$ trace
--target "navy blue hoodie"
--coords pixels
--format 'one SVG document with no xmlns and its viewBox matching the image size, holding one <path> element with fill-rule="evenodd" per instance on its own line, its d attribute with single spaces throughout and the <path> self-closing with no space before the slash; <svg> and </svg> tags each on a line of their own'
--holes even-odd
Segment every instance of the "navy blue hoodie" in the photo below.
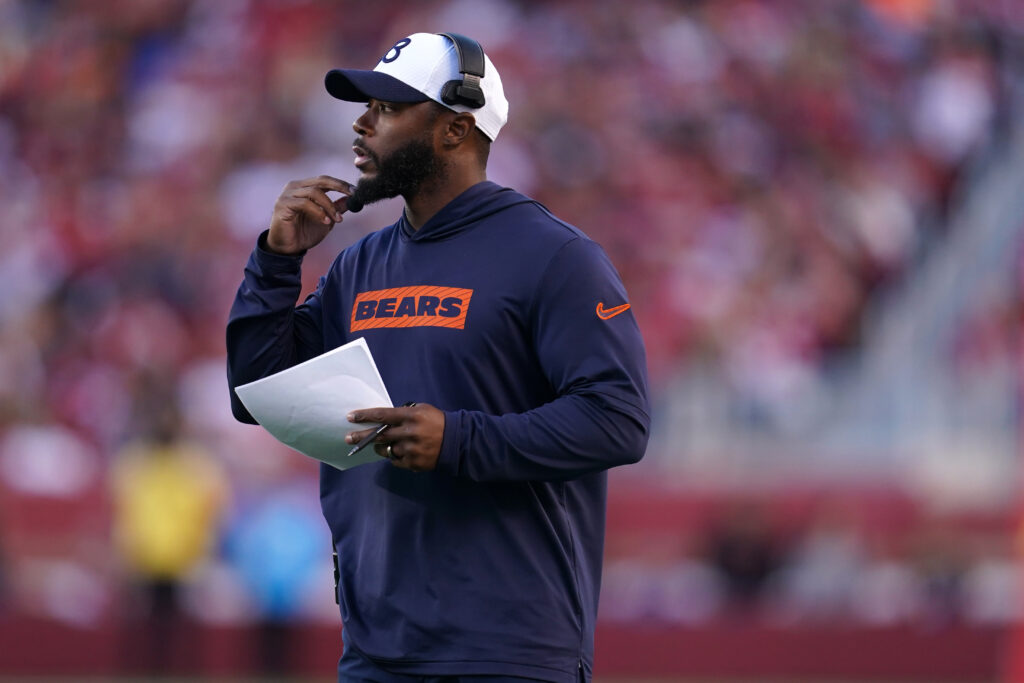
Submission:
<svg viewBox="0 0 1024 683">
<path fill-rule="evenodd" d="M 443 443 L 435 472 L 416 473 L 395 467 L 385 460 L 343 471 L 321 464 L 321 500 L 340 563 L 339 597 L 345 643 L 394 672 L 428 675 L 499 674 L 568 682 L 590 677 L 603 548 L 608 468 L 641 459 L 649 432 L 646 367 L 642 340 L 622 283 L 602 249 L 577 229 L 555 218 L 543 206 L 512 190 L 485 181 L 465 191 L 415 232 L 403 218 L 342 251 L 314 292 L 299 306 L 301 257 L 275 255 L 257 245 L 250 258 L 226 328 L 230 387 L 258 379 L 364 336 L 393 400 L 430 403 L 446 413 Z M 232 391 L 232 408 L 238 420 L 253 421 Z"/>
</svg>

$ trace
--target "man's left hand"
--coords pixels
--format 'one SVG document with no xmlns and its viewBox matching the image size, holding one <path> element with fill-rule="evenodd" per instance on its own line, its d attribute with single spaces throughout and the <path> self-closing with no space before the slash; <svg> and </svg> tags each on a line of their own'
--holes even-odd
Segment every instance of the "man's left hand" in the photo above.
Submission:
<svg viewBox="0 0 1024 683">
<path fill-rule="evenodd" d="M 443 412 L 427 403 L 417 405 L 389 408 L 380 407 L 354 411 L 347 416 L 348 422 L 386 424 L 391 425 L 375 441 L 373 446 L 378 455 L 389 459 L 393 465 L 414 471 L 431 471 L 435 469 L 443 438 L 445 419 Z M 355 445 L 360 439 L 373 433 L 374 429 L 350 432 L 346 437 L 346 443 Z"/>
</svg>

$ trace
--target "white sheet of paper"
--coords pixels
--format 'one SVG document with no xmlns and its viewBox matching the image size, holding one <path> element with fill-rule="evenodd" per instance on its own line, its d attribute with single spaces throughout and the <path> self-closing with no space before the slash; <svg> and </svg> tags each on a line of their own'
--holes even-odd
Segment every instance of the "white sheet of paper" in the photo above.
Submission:
<svg viewBox="0 0 1024 683">
<path fill-rule="evenodd" d="M 314 358 L 270 376 L 236 387 L 236 394 L 253 417 L 279 441 L 304 454 L 343 470 L 360 464 L 381 461 L 371 445 L 350 457 L 346 455 L 352 447 L 343 440 L 349 431 L 371 428 L 377 425 L 349 423 L 345 417 L 351 410 L 393 405 L 365 340 L 360 338 Z"/>
</svg>

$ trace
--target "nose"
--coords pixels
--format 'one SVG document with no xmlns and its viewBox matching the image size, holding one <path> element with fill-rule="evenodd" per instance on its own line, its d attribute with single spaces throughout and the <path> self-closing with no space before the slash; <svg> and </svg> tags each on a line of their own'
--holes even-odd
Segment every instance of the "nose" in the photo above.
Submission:
<svg viewBox="0 0 1024 683">
<path fill-rule="evenodd" d="M 368 115 L 370 114 L 370 109 L 366 109 L 353 123 L 353 129 L 359 136 L 366 136 L 371 129 Z"/>
</svg>

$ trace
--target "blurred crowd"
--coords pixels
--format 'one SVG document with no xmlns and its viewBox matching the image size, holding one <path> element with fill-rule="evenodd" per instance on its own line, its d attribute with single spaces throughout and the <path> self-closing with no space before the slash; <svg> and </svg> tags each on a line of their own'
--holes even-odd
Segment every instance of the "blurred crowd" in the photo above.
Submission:
<svg viewBox="0 0 1024 683">
<path fill-rule="evenodd" d="M 326 96 L 321 79 L 330 67 L 371 65 L 396 38 L 418 30 L 455 30 L 480 39 L 501 72 L 511 105 L 510 120 L 492 151 L 491 179 L 531 194 L 604 245 L 623 277 L 645 336 L 655 388 L 680 365 L 697 361 L 720 365 L 741 394 L 778 396 L 828 370 L 830 358 L 856 352 L 863 312 L 939 241 L 965 171 L 1003 139 L 1024 65 L 1012 48 L 1024 32 L 1024 14 L 1010 2 L 909 0 L 757 2 L 433 0 L 418 3 L 309 0 L 0 0 L 0 424 L 0 612 L 43 615 L 83 625 L 109 618 L 144 594 L 152 610 L 181 606 L 210 621 L 334 618 L 326 528 L 318 518 L 315 466 L 255 429 L 232 422 L 224 374 L 224 323 L 243 266 L 285 181 L 323 173 L 355 180 L 349 148 L 357 109 Z M 391 201 L 346 219 L 304 263 L 307 292 L 338 250 L 359 236 L 394 220 L 401 206 Z M 1020 320 L 1020 290 L 979 314 L 997 338 Z M 801 557 L 855 552 L 814 533 Z M 962 346 L 969 361 L 980 343 L 971 335 Z M 800 569 L 791 569 L 782 584 L 800 586 Z M 188 520 L 184 534 L 160 520 Z M 982 352 L 1013 353 L 995 341 Z"/>
<path fill-rule="evenodd" d="M 777 627 L 804 628 L 841 625 L 867 627 L 909 627 L 932 632 L 953 626 L 1000 628 L 1024 620 L 1024 591 L 1018 554 L 1020 539 L 1006 519 L 995 515 L 957 515 L 923 507 L 893 491 L 875 491 L 868 495 L 836 491 L 816 495 L 817 500 L 795 506 L 762 495 L 728 496 L 711 500 L 702 514 L 693 515 L 675 528 L 627 537 L 611 537 L 602 594 L 602 616 L 612 622 L 696 628 L 708 624 L 751 623 Z"/>
</svg>

